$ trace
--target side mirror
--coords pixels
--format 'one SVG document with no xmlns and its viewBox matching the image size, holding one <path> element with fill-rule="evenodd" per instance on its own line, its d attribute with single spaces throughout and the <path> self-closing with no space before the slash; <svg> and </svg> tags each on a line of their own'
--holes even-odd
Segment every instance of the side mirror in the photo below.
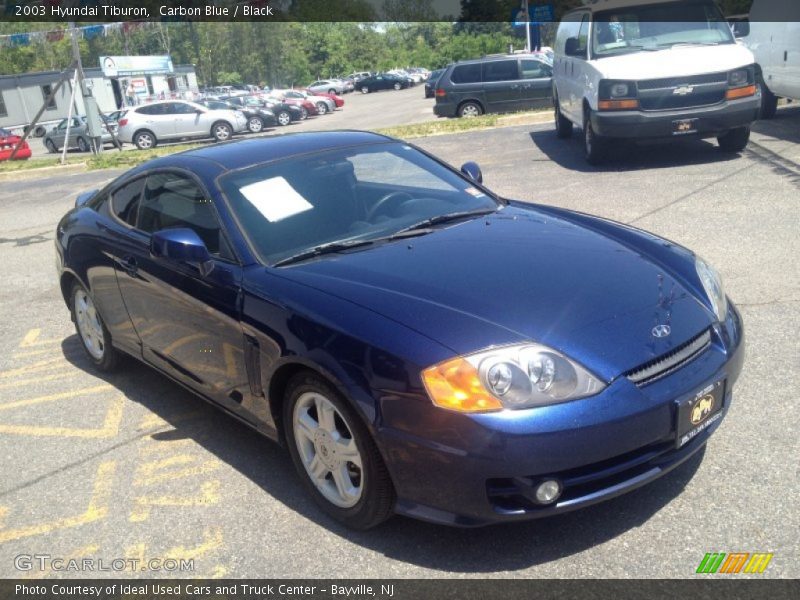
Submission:
<svg viewBox="0 0 800 600">
<path fill-rule="evenodd" d="M 749 20 L 742 20 L 740 21 L 734 21 L 731 25 L 732 31 L 735 38 L 740 38 L 748 36 L 750 32 Z"/>
<path fill-rule="evenodd" d="M 150 252 L 152 256 L 177 262 L 181 262 L 196 266 L 204 277 L 213 269 L 213 262 L 207 248 L 195 231 L 187 228 L 175 228 L 162 230 L 153 233 L 150 242 Z"/>
<path fill-rule="evenodd" d="M 565 54 L 569 56 L 579 56 L 583 54 L 581 51 L 580 45 L 578 37 L 571 37 L 567 38 L 565 46 Z"/>
<path fill-rule="evenodd" d="M 481 169 L 477 163 L 472 161 L 470 161 L 465 163 L 461 166 L 460 171 L 474 181 L 478 183 L 482 183 L 483 181 Z"/>
</svg>

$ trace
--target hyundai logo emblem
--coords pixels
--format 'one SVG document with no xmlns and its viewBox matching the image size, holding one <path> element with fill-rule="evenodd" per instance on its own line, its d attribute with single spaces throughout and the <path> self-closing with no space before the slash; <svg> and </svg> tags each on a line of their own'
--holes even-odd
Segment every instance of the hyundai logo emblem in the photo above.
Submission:
<svg viewBox="0 0 800 600">
<path fill-rule="evenodd" d="M 670 326 L 665 324 L 661 324 L 654 327 L 651 331 L 652 335 L 657 338 L 663 338 L 669 336 L 671 332 Z"/>
</svg>

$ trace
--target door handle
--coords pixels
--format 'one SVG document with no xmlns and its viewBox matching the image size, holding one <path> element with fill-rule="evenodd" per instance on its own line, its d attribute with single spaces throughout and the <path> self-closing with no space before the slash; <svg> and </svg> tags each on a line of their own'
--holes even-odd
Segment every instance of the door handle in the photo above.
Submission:
<svg viewBox="0 0 800 600">
<path fill-rule="evenodd" d="M 137 262 L 135 258 L 131 256 L 126 256 L 119 263 L 121 267 L 128 275 L 132 277 L 136 277 L 138 268 Z"/>
</svg>

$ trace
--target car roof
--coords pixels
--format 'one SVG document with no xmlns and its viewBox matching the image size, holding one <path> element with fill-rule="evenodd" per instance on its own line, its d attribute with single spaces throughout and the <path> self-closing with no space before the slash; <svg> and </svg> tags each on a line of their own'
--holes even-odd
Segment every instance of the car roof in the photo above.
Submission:
<svg viewBox="0 0 800 600">
<path fill-rule="evenodd" d="M 147 168 L 160 168 L 175 166 L 172 160 L 176 159 L 185 164 L 185 159 L 202 159 L 212 161 L 226 170 L 233 170 L 309 153 L 334 149 L 339 147 L 365 145 L 378 143 L 395 142 L 394 138 L 370 132 L 353 130 L 340 130 L 337 131 L 303 132 L 256 138 L 252 138 L 198 148 L 156 159 L 147 163 Z"/>
<path fill-rule="evenodd" d="M 567 14 L 578 11 L 600 12 L 604 11 L 611 10 L 656 4 L 665 4 L 671 2 L 684 2 L 687 0 L 594 0 L 591 3 L 587 2 L 582 6 L 576 7 L 564 14 Z"/>
</svg>

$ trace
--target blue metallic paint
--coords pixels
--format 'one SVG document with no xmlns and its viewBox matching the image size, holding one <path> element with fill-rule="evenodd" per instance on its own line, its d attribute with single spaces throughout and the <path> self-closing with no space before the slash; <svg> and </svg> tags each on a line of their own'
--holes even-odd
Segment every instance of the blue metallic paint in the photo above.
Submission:
<svg viewBox="0 0 800 600">
<path fill-rule="evenodd" d="M 382 136 L 357 132 L 294 135 L 224 144 L 158 159 L 129 172 L 64 217 L 57 230 L 57 261 L 62 277 L 75 277 L 89 288 L 118 348 L 138 357 L 277 440 L 281 438 L 279 382 L 283 368 L 308 367 L 324 375 L 351 401 L 375 438 L 397 489 L 397 511 L 427 520 L 462 525 L 541 516 L 586 505 L 637 487 L 670 470 L 701 447 L 720 421 L 680 450 L 662 450 L 675 441 L 675 403 L 721 377 L 728 381 L 724 412 L 729 408 L 732 387 L 741 369 L 744 351 L 741 319 L 732 304 L 725 324 L 716 321 L 695 272 L 693 253 L 656 236 L 602 219 L 550 207 L 511 203 L 496 214 L 444 228 L 422 237 L 281 268 L 263 267 L 249 248 L 215 181 L 228 170 L 332 147 L 387 142 Z M 454 355 L 531 339 L 548 344 L 582 363 L 609 385 L 591 398 L 541 408 L 476 415 L 458 414 L 433 406 L 422 385 L 419 371 Z M 150 237 L 123 224 L 111 214 L 103 197 L 134 178 L 163 168 L 190 173 L 207 190 L 238 261 L 217 261 L 209 274 L 150 255 Z M 489 481 L 560 474 L 567 481 L 597 480 L 597 489 L 568 488 L 556 507 L 512 510 L 493 504 L 487 492 Z M 620 374 L 676 347 L 710 326 L 713 346 L 694 361 L 660 380 L 639 389 Z M 649 335 L 653 325 L 667 322 L 672 328 L 672 336 L 659 340 Z M 247 352 L 255 347 L 259 376 L 247 371 Z M 123 258 L 136 255 L 136 269 L 126 270 Z"/>
</svg>

